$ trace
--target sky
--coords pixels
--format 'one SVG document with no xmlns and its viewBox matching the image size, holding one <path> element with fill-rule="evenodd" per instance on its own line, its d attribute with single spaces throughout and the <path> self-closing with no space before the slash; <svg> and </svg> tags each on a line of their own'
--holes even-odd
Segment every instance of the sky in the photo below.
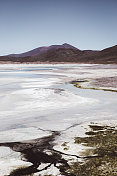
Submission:
<svg viewBox="0 0 117 176">
<path fill-rule="evenodd" d="M 68 43 L 82 50 L 86 49 L 99 50 L 112 46 L 117 45 L 117 0 L 0 0 L 0 55 L 5 55 L 13 53 L 20 53 L 39 47 L 43 46 L 47 46 L 55 44 L 59 44 Z"/>
</svg>

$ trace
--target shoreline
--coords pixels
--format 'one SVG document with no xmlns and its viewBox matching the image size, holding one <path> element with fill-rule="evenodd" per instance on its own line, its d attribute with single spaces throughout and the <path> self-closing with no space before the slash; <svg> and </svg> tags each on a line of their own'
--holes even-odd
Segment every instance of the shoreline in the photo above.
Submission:
<svg viewBox="0 0 117 176">
<path fill-rule="evenodd" d="M 3 62 L 5 61 L 0 61 L 0 64 L 46 64 L 44 65 L 49 64 L 86 64 L 84 63 L 70 62 L 13 62 L 9 61 Z M 87 64 L 88 64 L 88 63 L 87 62 Z"/>
<path fill-rule="evenodd" d="M 3 62 L 5 61 L 0 61 L 0 65 L 5 64 L 9 64 L 7 65 L 12 64 L 28 64 L 26 65 L 33 64 L 46 64 L 44 65 L 48 64 L 52 65 L 51 64 L 53 65 L 60 64 L 82 64 L 86 65 L 90 64 L 91 65 L 117 65 L 117 63 L 97 63 L 87 62 L 89 63 L 83 62 L 39 62 L 41 61 L 37 62 L 13 62 L 9 61 Z"/>
</svg>

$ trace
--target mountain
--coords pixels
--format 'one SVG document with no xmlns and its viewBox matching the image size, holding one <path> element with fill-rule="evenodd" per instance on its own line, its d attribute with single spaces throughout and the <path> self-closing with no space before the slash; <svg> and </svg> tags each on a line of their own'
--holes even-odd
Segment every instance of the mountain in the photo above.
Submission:
<svg viewBox="0 0 117 176">
<path fill-rule="evenodd" d="M 110 47 L 100 51 L 86 50 L 80 50 L 71 45 L 64 43 L 66 44 L 60 45 L 52 45 L 48 47 L 40 47 L 30 51 L 26 52 L 27 53 L 16 54 L 5 56 L 0 56 L 0 61 L 4 61 L 19 62 L 57 62 L 68 62 L 85 63 L 89 63 L 106 64 L 113 63 L 117 64 L 117 45 L 112 47 Z"/>
<path fill-rule="evenodd" d="M 37 56 L 38 54 L 38 56 L 43 53 L 49 50 L 54 49 L 64 48 L 67 49 L 69 48 L 70 50 L 70 48 L 75 49 L 77 49 L 71 45 L 70 45 L 66 43 L 65 43 L 61 45 L 52 45 L 48 47 L 41 47 L 34 49 L 30 51 L 19 54 L 12 54 L 7 56 L 14 57 L 25 57 L 32 56 L 30 57 L 35 56 Z"/>
<path fill-rule="evenodd" d="M 32 57 L 35 58 L 37 60 L 39 60 L 43 62 L 47 61 L 54 62 L 78 62 L 78 60 L 84 57 L 91 55 L 93 53 L 95 53 L 95 51 L 88 51 L 90 52 L 80 50 L 76 48 L 58 48 L 56 49 L 51 49 L 43 53 L 42 53 L 38 56 Z"/>
<path fill-rule="evenodd" d="M 105 64 L 109 64 L 109 63 L 113 64 L 117 64 L 117 45 L 110 47 L 102 50 L 95 53 L 94 53 L 86 58 L 83 58 L 84 62 L 87 61 L 91 63 L 96 63 L 99 64 L 97 63 L 102 64 L 100 63 Z"/>
</svg>

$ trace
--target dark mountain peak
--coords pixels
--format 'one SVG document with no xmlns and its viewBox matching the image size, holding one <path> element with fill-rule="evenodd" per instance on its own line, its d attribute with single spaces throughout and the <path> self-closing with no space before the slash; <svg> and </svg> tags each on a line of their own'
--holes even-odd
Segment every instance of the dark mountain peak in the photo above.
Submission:
<svg viewBox="0 0 117 176">
<path fill-rule="evenodd" d="M 77 49 L 77 48 L 69 44 L 65 43 L 61 45 L 63 48 L 68 48 Z"/>
<path fill-rule="evenodd" d="M 78 49 L 73 46 L 69 44 L 65 43 L 61 45 L 57 45 L 45 46 L 36 48 L 27 52 L 22 53 L 18 54 L 12 54 L 7 56 L 12 57 L 28 57 L 39 56 L 39 55 L 44 53 L 52 49 L 54 49 L 54 50 L 63 48 L 64 49 Z"/>
<path fill-rule="evenodd" d="M 72 45 L 65 43 L 61 45 L 64 47 L 74 47 Z"/>
</svg>

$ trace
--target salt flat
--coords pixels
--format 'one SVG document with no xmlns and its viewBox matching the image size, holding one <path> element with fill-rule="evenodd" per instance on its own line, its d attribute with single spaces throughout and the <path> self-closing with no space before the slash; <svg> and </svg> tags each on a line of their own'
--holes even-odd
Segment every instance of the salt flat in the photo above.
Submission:
<svg viewBox="0 0 117 176">
<path fill-rule="evenodd" d="M 74 86 L 69 82 L 78 79 L 95 79 L 105 77 L 117 77 L 117 65 L 111 65 L 69 64 L 55 64 L 57 65 L 49 64 L 39 64 L 28 64 L 8 65 L 2 64 L 4 65 L 0 65 L 0 143 L 7 142 L 15 142 L 21 141 L 30 140 L 50 135 L 52 130 L 59 131 L 63 131 L 75 124 L 84 123 L 99 120 L 97 121 L 112 120 L 116 120 L 116 116 L 117 112 L 116 108 L 117 100 L 117 93 L 115 92 L 99 90 L 79 89 Z M 3 176 L 2 169 L 4 173 L 9 166 L 12 170 L 15 166 L 12 161 L 12 167 L 7 163 L 3 168 L 3 163 L 0 167 L 2 175 Z M 3 147 L 0 147 L 0 152 L 4 153 L 5 151 Z M 4 162 L 4 157 L 1 157 L 0 162 Z M 58 144 L 55 148 L 59 149 L 60 147 Z M 14 154 L 11 158 L 14 159 Z M 5 154 L 5 161 L 7 157 Z M 81 131 L 79 128 L 79 134 Z M 73 150 L 71 148 L 70 152 Z"/>
</svg>

